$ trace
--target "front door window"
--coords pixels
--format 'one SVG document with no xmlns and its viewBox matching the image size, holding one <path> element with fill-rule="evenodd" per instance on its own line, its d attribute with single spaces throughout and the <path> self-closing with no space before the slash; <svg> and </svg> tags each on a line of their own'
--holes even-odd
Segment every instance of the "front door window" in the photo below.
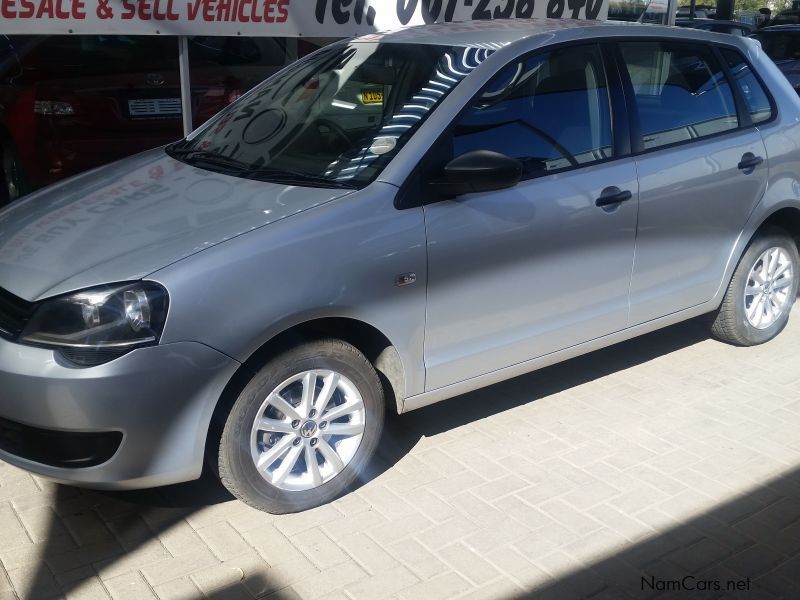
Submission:
<svg viewBox="0 0 800 600">
<path fill-rule="evenodd" d="M 454 130 L 454 156 L 474 150 L 492 150 L 520 160 L 524 166 L 524 179 L 572 167 L 582 166 L 612 157 L 612 141 L 608 94 L 599 48 L 594 45 L 562 49 L 521 59 L 508 65 L 495 76 L 458 122 Z"/>
</svg>

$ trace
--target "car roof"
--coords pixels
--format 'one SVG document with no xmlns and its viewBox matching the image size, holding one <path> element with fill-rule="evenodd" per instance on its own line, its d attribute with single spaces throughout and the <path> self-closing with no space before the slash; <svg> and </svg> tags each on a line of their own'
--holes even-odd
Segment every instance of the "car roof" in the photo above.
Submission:
<svg viewBox="0 0 800 600">
<path fill-rule="evenodd" d="M 467 47 L 471 46 L 500 48 L 535 36 L 546 35 L 548 45 L 574 40 L 576 36 L 585 39 L 624 36 L 658 36 L 684 39 L 727 40 L 731 37 L 727 34 L 712 33 L 697 29 L 618 21 L 604 21 L 561 19 L 500 19 L 496 20 L 454 22 L 423 25 L 402 29 L 365 35 L 354 40 L 362 42 L 410 43 Z"/>
<path fill-rule="evenodd" d="M 382 42 L 395 43 L 413 43 L 460 46 L 495 44 L 504 46 L 535 35 L 557 32 L 566 29 L 591 28 L 602 27 L 606 22 L 587 20 L 557 19 L 498 19 L 493 20 L 438 23 L 411 27 L 362 36 L 359 40 L 373 41 L 378 37 Z"/>
</svg>

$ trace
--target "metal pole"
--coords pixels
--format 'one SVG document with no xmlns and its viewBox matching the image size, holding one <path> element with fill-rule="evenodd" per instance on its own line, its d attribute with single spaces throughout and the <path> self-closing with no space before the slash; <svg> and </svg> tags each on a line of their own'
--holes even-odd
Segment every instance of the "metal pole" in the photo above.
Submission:
<svg viewBox="0 0 800 600">
<path fill-rule="evenodd" d="M 676 16 L 678 0 L 668 0 L 668 4 L 667 21 L 665 24 L 670 25 L 675 25 Z"/>
<path fill-rule="evenodd" d="M 180 74 L 181 96 L 182 115 L 184 135 L 189 135 L 193 129 L 192 106 L 191 85 L 188 42 L 187 36 L 179 36 L 178 40 L 179 46 L 179 64 Z"/>
</svg>

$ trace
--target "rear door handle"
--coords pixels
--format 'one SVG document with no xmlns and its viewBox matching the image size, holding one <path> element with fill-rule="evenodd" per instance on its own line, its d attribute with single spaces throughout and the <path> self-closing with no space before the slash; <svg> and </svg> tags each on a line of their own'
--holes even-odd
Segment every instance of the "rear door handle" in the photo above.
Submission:
<svg viewBox="0 0 800 600">
<path fill-rule="evenodd" d="M 630 200 L 632 197 L 632 193 L 627 190 L 621 190 L 614 186 L 604 189 L 600 196 L 596 201 L 596 206 L 601 207 L 605 207 L 621 203 Z"/>
<path fill-rule="evenodd" d="M 743 155 L 741 160 L 737 165 L 739 170 L 746 171 L 750 171 L 754 170 L 757 166 L 763 163 L 763 158 L 748 152 Z"/>
</svg>

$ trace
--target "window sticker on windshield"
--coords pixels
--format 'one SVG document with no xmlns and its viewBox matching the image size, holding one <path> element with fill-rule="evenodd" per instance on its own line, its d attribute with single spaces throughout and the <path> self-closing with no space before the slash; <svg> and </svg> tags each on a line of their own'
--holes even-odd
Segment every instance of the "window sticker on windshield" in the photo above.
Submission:
<svg viewBox="0 0 800 600">
<path fill-rule="evenodd" d="M 394 137 L 380 137 L 375 139 L 370 148 L 371 152 L 377 155 L 382 155 L 392 151 L 396 147 L 397 141 Z"/>
<path fill-rule="evenodd" d="M 384 94 L 382 89 L 362 89 L 361 99 L 363 104 L 368 105 L 383 104 L 384 100 Z"/>
</svg>

